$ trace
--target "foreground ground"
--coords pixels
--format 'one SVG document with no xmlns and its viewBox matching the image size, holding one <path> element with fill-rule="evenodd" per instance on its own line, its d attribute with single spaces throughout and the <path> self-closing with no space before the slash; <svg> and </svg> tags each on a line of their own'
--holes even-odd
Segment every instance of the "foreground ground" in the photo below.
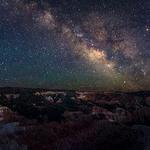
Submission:
<svg viewBox="0 0 150 150">
<path fill-rule="evenodd" d="M 0 149 L 17 150 L 55 150 L 113 150 L 111 149 L 120 150 L 137 150 L 150 149 L 150 137 L 150 92 L 136 92 L 132 93 L 114 92 L 113 93 L 107 92 L 77 91 L 52 91 L 41 89 L 32 89 L 10 88 L 1 88 L 0 91 L 0 143 Z"/>
</svg>

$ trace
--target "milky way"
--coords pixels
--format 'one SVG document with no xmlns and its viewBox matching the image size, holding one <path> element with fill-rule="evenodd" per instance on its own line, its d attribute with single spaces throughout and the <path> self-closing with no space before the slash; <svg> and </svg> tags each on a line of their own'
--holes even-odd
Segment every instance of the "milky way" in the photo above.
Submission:
<svg viewBox="0 0 150 150">
<path fill-rule="evenodd" d="M 37 87 L 59 89 L 79 89 L 102 90 L 127 90 L 131 91 L 138 90 L 150 90 L 150 60 L 150 2 L 147 0 L 132 1 L 112 0 L 108 1 L 88 0 L 74 0 L 70 1 L 64 0 L 57 1 L 47 0 L 23 0 L 0 0 L 0 86 Z"/>
</svg>

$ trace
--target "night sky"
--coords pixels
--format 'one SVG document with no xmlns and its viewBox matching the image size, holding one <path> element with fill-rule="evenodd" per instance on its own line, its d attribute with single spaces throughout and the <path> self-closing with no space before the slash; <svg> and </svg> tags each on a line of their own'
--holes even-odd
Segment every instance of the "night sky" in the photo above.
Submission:
<svg viewBox="0 0 150 150">
<path fill-rule="evenodd" d="M 0 0 L 0 86 L 23 87 L 37 87 L 55 89 L 67 89 L 104 90 L 108 91 L 115 90 L 131 91 L 140 90 L 150 90 L 150 6 L 150 0 L 31 0 Z"/>
</svg>

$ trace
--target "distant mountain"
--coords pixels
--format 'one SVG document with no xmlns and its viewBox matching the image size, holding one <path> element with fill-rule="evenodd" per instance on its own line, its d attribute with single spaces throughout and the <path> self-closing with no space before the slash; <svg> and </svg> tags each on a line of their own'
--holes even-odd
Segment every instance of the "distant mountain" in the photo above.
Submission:
<svg viewBox="0 0 150 150">
<path fill-rule="evenodd" d="M 82 92 L 93 93 L 98 94 L 113 95 L 111 94 L 116 95 L 125 94 L 132 95 L 143 96 L 145 97 L 150 96 L 150 91 L 142 91 L 130 92 L 116 91 L 108 92 L 96 90 L 92 91 L 88 90 L 73 90 L 57 89 L 52 89 L 36 88 L 31 88 L 15 87 L 0 87 L 0 93 L 4 93 L 7 94 L 11 93 L 13 94 L 27 92 L 32 92 L 30 93 L 37 92 L 41 92 L 52 91 L 56 91 L 71 92 L 76 92 L 74 91 Z"/>
</svg>

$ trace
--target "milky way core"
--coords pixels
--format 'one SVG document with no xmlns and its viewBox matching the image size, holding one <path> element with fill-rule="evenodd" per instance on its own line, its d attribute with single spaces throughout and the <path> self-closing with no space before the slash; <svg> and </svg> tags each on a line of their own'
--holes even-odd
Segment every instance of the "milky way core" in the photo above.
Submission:
<svg viewBox="0 0 150 150">
<path fill-rule="evenodd" d="M 125 91 L 150 90 L 150 26 L 150 4 L 149 0 L 109 0 L 72 0 L 70 1 L 64 0 L 0 0 L 0 86 L 36 87 L 58 89 L 81 89 L 115 91 Z"/>
</svg>

